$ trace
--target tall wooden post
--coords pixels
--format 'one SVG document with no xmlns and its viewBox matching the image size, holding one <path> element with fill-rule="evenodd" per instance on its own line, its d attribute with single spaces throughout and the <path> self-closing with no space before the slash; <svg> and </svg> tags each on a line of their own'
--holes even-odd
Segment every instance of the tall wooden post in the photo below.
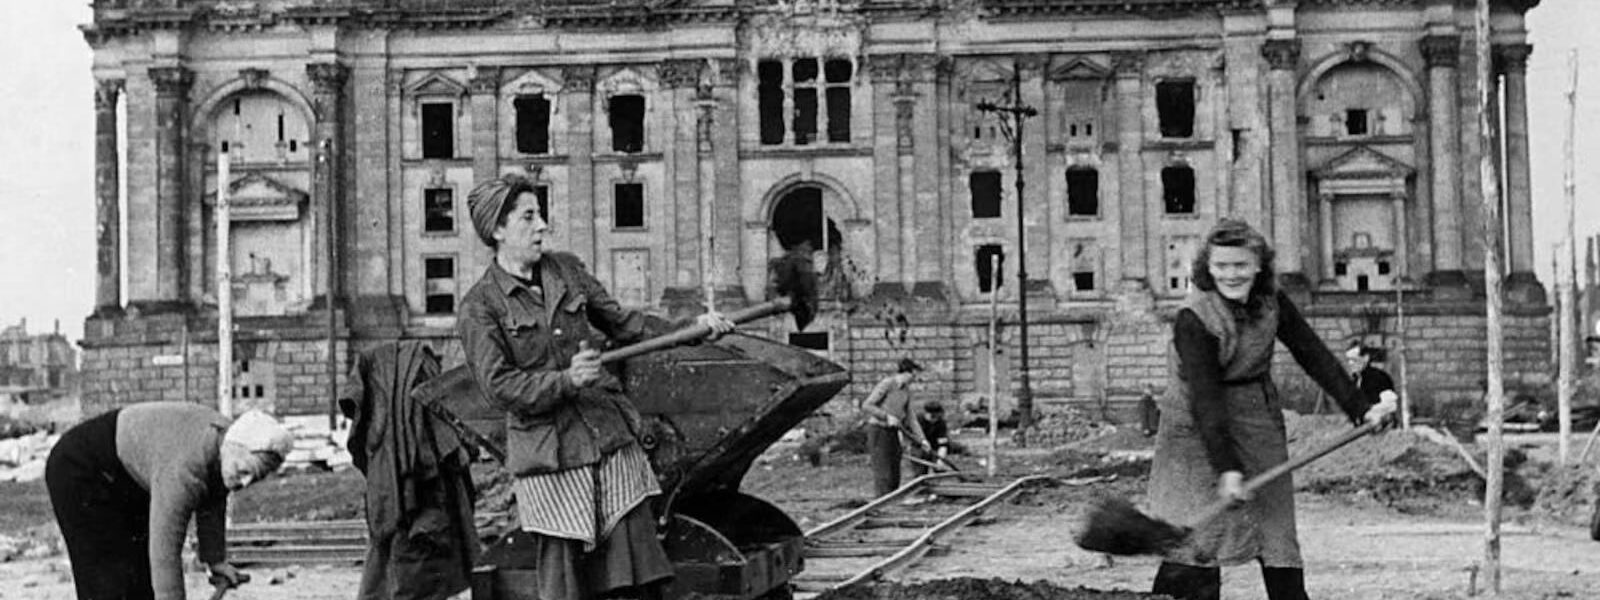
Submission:
<svg viewBox="0 0 1600 600">
<path fill-rule="evenodd" d="M 1482 238 L 1483 242 L 1486 307 L 1487 366 L 1486 419 L 1488 423 L 1488 449 L 1484 506 L 1485 526 L 1483 574 L 1485 586 L 1498 595 L 1501 589 L 1501 539 L 1500 535 L 1504 454 L 1503 421 L 1502 265 L 1504 249 L 1500 239 L 1503 226 L 1499 200 L 1500 196 L 1499 174 L 1495 164 L 1493 117 L 1490 111 L 1493 76 L 1490 31 L 1490 0 L 1477 0 L 1475 15 L 1476 89 L 1480 148 L 1479 165 L 1483 219 Z"/>
<path fill-rule="evenodd" d="M 216 291 L 218 310 L 217 388 L 218 410 L 224 417 L 233 417 L 232 344 L 232 302 L 230 238 L 231 218 L 229 188 L 231 177 L 229 152 L 219 152 L 217 161 L 217 195 L 215 212 L 217 244 L 216 273 Z"/>
<path fill-rule="evenodd" d="M 1564 185 L 1567 220 L 1564 242 L 1568 257 L 1568 269 L 1564 271 L 1557 269 L 1551 277 L 1561 281 L 1560 289 L 1559 310 L 1555 315 L 1559 321 L 1558 352 L 1559 366 L 1558 395 L 1558 420 L 1559 424 L 1558 465 L 1565 468 L 1568 460 L 1572 425 L 1571 410 L 1575 389 L 1577 364 L 1576 317 L 1576 214 L 1575 210 L 1576 198 L 1574 144 L 1576 113 L 1576 91 L 1578 75 L 1578 52 L 1573 48 L 1568 56 L 1569 78 L 1566 94 L 1567 108 L 1567 128 L 1564 143 Z"/>
</svg>

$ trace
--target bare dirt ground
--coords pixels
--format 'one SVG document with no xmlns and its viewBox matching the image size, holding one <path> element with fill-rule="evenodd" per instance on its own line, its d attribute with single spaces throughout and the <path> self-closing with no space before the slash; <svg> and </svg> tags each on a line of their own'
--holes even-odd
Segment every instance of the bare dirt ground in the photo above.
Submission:
<svg viewBox="0 0 1600 600">
<path fill-rule="evenodd" d="M 1298 493 L 1302 544 L 1311 596 L 1319 599 L 1440 600 L 1469 597 L 1471 590 L 1485 591 L 1486 577 L 1473 571 L 1485 552 L 1481 509 L 1455 474 L 1437 472 L 1446 462 L 1432 451 L 1422 452 L 1403 440 L 1379 440 L 1345 450 L 1350 466 L 1343 473 L 1332 462 L 1299 483 L 1320 491 Z M 1119 558 L 1113 561 L 1079 549 L 1070 541 L 1084 511 L 1102 494 L 1139 499 L 1145 484 L 1136 458 L 1149 442 L 1126 431 L 1066 449 L 1002 449 L 1002 476 L 1118 473 L 1116 480 L 1081 486 L 1058 485 L 1031 491 L 998 511 L 995 523 L 967 528 L 950 541 L 947 552 L 930 557 L 897 576 L 898 582 L 913 583 L 964 577 L 1043 580 L 1059 586 L 1145 591 L 1156 568 L 1155 558 Z M 1571 500 L 1542 498 L 1528 509 L 1508 508 L 1502 540 L 1503 599 L 1600 598 L 1600 542 L 1590 541 L 1581 522 L 1591 492 L 1585 477 L 1580 483 L 1564 482 Z M 864 456 L 832 453 L 819 468 L 774 451 L 775 460 L 752 469 L 745 482 L 746 492 L 772 500 L 807 529 L 866 501 L 870 493 L 870 478 Z M 255 581 L 226 595 L 239 600 L 348 599 L 356 594 L 358 566 L 286 569 L 248 568 Z M 64 555 L 0 563 L 0 598 L 73 598 L 70 576 Z M 1224 570 L 1224 595 L 1231 600 L 1264 600 L 1258 568 L 1247 566 Z M 1398 463 L 1426 474 L 1427 486 L 1406 480 L 1401 472 L 1382 474 Z M 198 572 L 189 576 L 190 596 L 205 598 L 212 592 Z M 955 457 L 967 472 L 983 471 L 976 457 Z"/>
</svg>

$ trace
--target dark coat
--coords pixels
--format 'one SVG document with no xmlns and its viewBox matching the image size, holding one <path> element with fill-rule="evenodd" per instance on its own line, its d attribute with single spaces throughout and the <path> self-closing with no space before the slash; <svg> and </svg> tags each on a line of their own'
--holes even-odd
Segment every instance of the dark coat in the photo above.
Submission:
<svg viewBox="0 0 1600 600">
<path fill-rule="evenodd" d="M 382 345 L 359 354 L 354 367 L 353 383 L 340 405 L 354 421 L 347 444 L 355 464 L 366 476 L 366 513 L 369 530 L 369 546 L 358 599 L 371 600 L 447 598 L 467 588 L 478 551 L 473 512 L 473 492 L 470 470 L 473 455 L 456 433 L 411 397 L 414 387 L 440 373 L 439 361 L 423 343 L 410 341 Z"/>
<path fill-rule="evenodd" d="M 584 341 L 593 349 L 603 349 L 608 339 L 627 344 L 660 332 L 664 327 L 652 325 L 644 314 L 622 308 L 574 255 L 548 251 L 540 261 L 541 294 L 521 283 L 493 262 L 462 300 L 457 328 L 469 368 L 488 400 L 505 412 L 507 431 L 507 471 L 523 476 L 598 464 L 601 457 L 634 442 L 641 427 L 641 416 L 624 395 L 619 381 L 607 373 L 600 382 L 581 389 L 574 386 L 564 372 Z"/>
</svg>

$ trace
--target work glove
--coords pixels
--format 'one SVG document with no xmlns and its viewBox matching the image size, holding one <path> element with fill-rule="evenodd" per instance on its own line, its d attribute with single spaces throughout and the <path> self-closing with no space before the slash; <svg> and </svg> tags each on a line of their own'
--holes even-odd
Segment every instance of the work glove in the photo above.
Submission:
<svg viewBox="0 0 1600 600">
<path fill-rule="evenodd" d="M 250 581 L 249 574 L 241 571 L 226 561 L 208 565 L 209 576 L 208 580 L 215 587 L 235 588 Z"/>
<path fill-rule="evenodd" d="M 1363 418 L 1364 422 L 1384 426 L 1393 425 L 1394 417 L 1398 410 L 1398 396 L 1393 390 L 1385 390 L 1379 394 L 1380 402 L 1370 407 Z"/>
<path fill-rule="evenodd" d="M 1241 471 L 1226 471 L 1220 475 L 1217 492 L 1219 497 L 1234 504 L 1250 501 L 1252 494 L 1245 490 L 1243 485 L 1244 479 Z"/>
</svg>

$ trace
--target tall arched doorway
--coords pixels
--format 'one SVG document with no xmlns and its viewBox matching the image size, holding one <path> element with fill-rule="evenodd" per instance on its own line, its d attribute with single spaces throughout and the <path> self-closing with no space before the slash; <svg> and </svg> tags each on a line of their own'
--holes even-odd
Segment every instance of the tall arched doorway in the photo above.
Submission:
<svg viewBox="0 0 1600 600">
<path fill-rule="evenodd" d="M 791 190 L 783 195 L 774 207 L 771 228 L 781 248 L 786 251 L 793 251 L 799 244 L 808 243 L 812 252 L 835 251 L 842 245 L 842 236 L 834 220 L 826 215 L 823 200 L 823 189 L 815 186 L 802 186 Z M 827 233 L 824 238 L 824 222 Z"/>
</svg>

